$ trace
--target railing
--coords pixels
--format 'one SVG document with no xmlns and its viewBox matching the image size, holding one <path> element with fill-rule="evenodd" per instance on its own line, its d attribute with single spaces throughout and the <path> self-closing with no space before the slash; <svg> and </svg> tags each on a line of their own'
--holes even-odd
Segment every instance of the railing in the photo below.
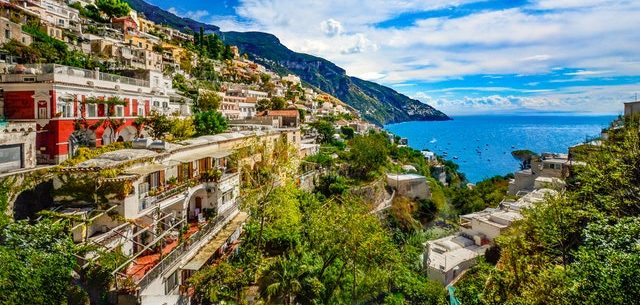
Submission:
<svg viewBox="0 0 640 305">
<path fill-rule="evenodd" d="M 54 64 L 28 64 L 26 65 L 10 65 L 6 66 L 7 70 L 10 74 L 33 75 L 43 75 L 47 74 L 62 75 L 73 77 L 77 77 L 90 79 L 94 79 L 111 82 L 146 87 L 150 87 L 149 81 L 142 79 L 133 78 L 91 70 Z"/>
<path fill-rule="evenodd" d="M 156 195 L 152 196 L 148 196 L 140 201 L 139 211 L 142 211 L 158 203 L 183 192 L 189 188 L 190 182 L 186 182 L 177 186 L 167 189 Z"/>
<path fill-rule="evenodd" d="M 206 224 L 197 232 L 192 235 L 183 243 L 179 245 L 148 272 L 137 282 L 138 287 L 142 290 L 146 289 L 150 284 L 167 270 L 169 270 L 182 256 L 195 248 L 199 241 L 209 233 L 214 230 L 222 227 L 229 221 L 232 214 L 237 211 L 237 208 L 230 208 L 222 214 L 218 215 Z"/>
<path fill-rule="evenodd" d="M 105 247 L 115 240 L 119 238 L 122 238 L 124 234 L 129 228 L 130 224 L 129 223 L 125 223 L 116 227 L 105 233 L 90 239 L 91 240 L 95 243 L 99 244 Z"/>
</svg>

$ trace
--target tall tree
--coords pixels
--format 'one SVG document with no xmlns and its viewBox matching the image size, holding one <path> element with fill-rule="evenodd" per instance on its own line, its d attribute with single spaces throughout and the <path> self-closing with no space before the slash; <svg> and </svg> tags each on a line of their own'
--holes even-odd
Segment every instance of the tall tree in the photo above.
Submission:
<svg viewBox="0 0 640 305">
<path fill-rule="evenodd" d="M 125 1 L 121 0 L 95 0 L 95 4 L 97 8 L 111 18 L 123 16 L 127 15 L 132 10 L 129 6 Z"/>
<path fill-rule="evenodd" d="M 197 135 L 211 135 L 223 132 L 227 129 L 228 125 L 228 120 L 219 112 L 215 110 L 210 110 L 206 111 L 198 112 L 194 115 L 194 122 Z"/>
</svg>

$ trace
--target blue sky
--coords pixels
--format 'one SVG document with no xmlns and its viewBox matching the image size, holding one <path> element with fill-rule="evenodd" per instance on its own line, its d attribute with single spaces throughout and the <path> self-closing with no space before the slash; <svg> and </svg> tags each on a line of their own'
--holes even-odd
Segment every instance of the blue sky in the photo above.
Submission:
<svg viewBox="0 0 640 305">
<path fill-rule="evenodd" d="M 634 0 L 424 0 L 420 1 L 398 0 L 259 0 L 187 1 L 149 0 L 154 4 L 180 15 L 220 26 L 223 31 L 241 31 L 256 30 L 276 34 L 290 49 L 323 57 L 346 69 L 347 74 L 381 83 L 454 115 L 485 113 L 497 114 L 542 112 L 575 113 L 621 113 L 623 102 L 632 101 L 640 90 L 640 1 Z"/>
</svg>

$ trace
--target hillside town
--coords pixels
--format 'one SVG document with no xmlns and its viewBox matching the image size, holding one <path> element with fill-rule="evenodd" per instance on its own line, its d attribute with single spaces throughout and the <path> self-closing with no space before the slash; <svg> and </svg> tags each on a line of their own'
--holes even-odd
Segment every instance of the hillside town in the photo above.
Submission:
<svg viewBox="0 0 640 305">
<path fill-rule="evenodd" d="M 624 118 L 640 114 L 640 102 L 625 103 L 624 115 L 599 136 L 569 148 L 567 153 L 518 151 L 511 153 L 522 165 L 514 174 L 470 184 L 455 164 L 430 151 L 410 149 L 407 139 L 396 136 L 365 120 L 357 110 L 287 71 L 272 71 L 241 53 L 237 46 L 227 45 L 214 33 L 196 32 L 155 23 L 120 0 L 0 0 L 0 18 L 5 34 L 0 36 L 0 204 L 5 211 L 0 219 L 0 245 L 36 250 L 13 256 L 0 251 L 5 261 L 31 264 L 20 271 L 0 271 L 0 275 L 12 278 L 0 286 L 17 291 L 38 290 L 38 304 L 168 304 L 446 304 L 447 288 L 465 282 L 465 274 L 499 259 L 501 242 L 537 208 L 564 195 L 590 161 L 588 155 L 599 152 L 624 129 Z M 13 284 L 40 267 L 47 272 L 34 274 L 43 283 Z M 19 292 L 6 303 L 30 303 Z M 60 285 L 48 275 L 60 271 Z M 40 262 L 56 262 L 55 266 L 39 266 Z M 456 304 L 455 295 L 449 292 L 450 304 Z"/>
<path fill-rule="evenodd" d="M 115 278 L 112 289 L 118 293 L 111 301 L 120 304 L 189 304 L 187 279 L 203 267 L 225 257 L 236 250 L 248 214 L 241 210 L 243 182 L 262 157 L 254 148 L 259 144 L 272 149 L 281 141 L 294 149 L 291 159 L 308 157 L 318 153 L 317 134 L 309 124 L 330 117 L 336 127 L 362 134 L 379 128 L 359 118 L 357 112 L 334 97 L 302 83 L 299 77 L 291 74 L 280 75 L 240 55 L 237 47 L 225 45 L 213 34 L 184 32 L 151 22 L 119 1 L 16 1 L 2 0 L 0 18 L 4 27 L 0 81 L 2 126 L 0 137 L 1 176 L 21 186 L 10 196 L 8 209 L 16 219 L 35 219 L 42 208 L 60 218 L 69 219 L 73 243 L 93 248 L 77 258 L 81 268 L 85 268 L 110 255 L 127 257 L 107 273 Z M 313 187 L 313 170 L 298 175 L 298 185 Z M 43 185 L 50 198 L 26 196 Z"/>
</svg>

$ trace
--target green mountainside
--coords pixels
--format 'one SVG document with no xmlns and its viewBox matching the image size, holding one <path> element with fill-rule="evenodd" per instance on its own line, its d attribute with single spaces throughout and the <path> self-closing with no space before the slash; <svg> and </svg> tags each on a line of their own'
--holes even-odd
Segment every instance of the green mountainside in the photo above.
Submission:
<svg viewBox="0 0 640 305">
<path fill-rule="evenodd" d="M 428 105 L 419 101 L 408 97 L 390 88 L 371 82 L 348 76 L 343 69 L 324 59 L 306 54 L 294 52 L 282 44 L 276 36 L 267 33 L 257 32 L 220 32 L 218 27 L 202 23 L 186 18 L 182 18 L 140 0 L 126 0 L 134 10 L 141 12 L 152 21 L 181 29 L 199 30 L 200 25 L 208 32 L 216 32 L 221 36 L 225 43 L 238 46 L 243 53 L 249 54 L 250 58 L 272 70 L 282 74 L 291 73 L 298 75 L 304 82 L 321 90 L 335 96 L 359 111 L 363 118 L 380 125 L 407 121 L 446 120 L 450 119 L 447 115 Z"/>
</svg>

